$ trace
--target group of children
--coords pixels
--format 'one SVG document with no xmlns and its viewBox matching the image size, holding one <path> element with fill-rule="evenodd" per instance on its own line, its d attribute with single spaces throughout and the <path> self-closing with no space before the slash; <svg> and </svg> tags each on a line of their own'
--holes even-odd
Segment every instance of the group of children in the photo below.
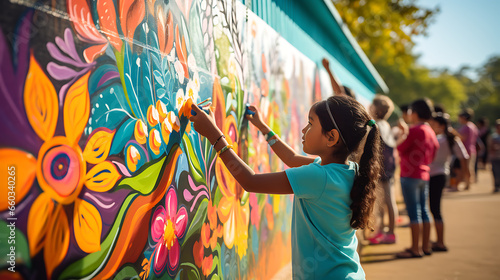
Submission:
<svg viewBox="0 0 500 280">
<path fill-rule="evenodd" d="M 441 200 L 444 188 L 448 187 L 450 191 L 458 191 L 458 183 L 463 182 L 465 191 L 469 189 L 472 179 L 476 177 L 477 165 L 479 151 L 485 152 L 480 158 L 490 161 L 495 181 L 494 192 L 499 192 L 500 186 L 500 119 L 496 123 L 496 133 L 489 135 L 481 134 L 485 136 L 482 144 L 480 139 L 481 133 L 472 122 L 473 113 L 469 108 L 460 113 L 458 118 L 461 126 L 458 130 L 451 128 L 450 117 L 441 107 L 434 107 L 431 101 L 425 98 L 415 101 L 411 105 L 402 107 L 403 117 L 398 126 L 400 131 L 396 135 L 397 148 L 394 155 L 384 153 L 384 170 L 393 174 L 393 158 L 399 158 L 401 170 L 401 189 L 410 221 L 411 239 L 411 247 L 396 255 L 399 258 L 420 258 L 433 252 L 448 251 L 444 241 L 444 225 L 441 213 Z M 378 226 L 374 235 L 368 239 L 371 244 L 391 244 L 396 242 L 394 229 L 398 214 L 395 203 L 393 177 L 385 181 L 381 181 Z M 372 115 L 376 116 L 380 128 L 394 108 L 389 97 L 377 95 L 370 108 Z M 393 147 L 393 135 L 389 130 L 388 137 L 382 137 L 385 148 Z M 436 242 L 430 242 L 431 218 L 432 213 L 437 238 Z M 385 208 L 388 212 L 389 223 L 387 232 L 383 221 Z"/>
<path fill-rule="evenodd" d="M 212 112 L 208 108 L 208 113 L 197 106 L 191 106 L 194 113 L 190 118 L 194 129 L 209 140 L 219 157 L 242 187 L 249 192 L 273 194 L 294 194 L 292 224 L 292 270 L 294 279 L 366 279 L 357 251 L 358 243 L 356 229 L 371 229 L 370 216 L 374 209 L 378 190 L 382 191 L 382 200 L 389 213 L 389 232 L 384 232 L 381 218 L 375 227 L 380 234 L 378 242 L 395 243 L 394 229 L 397 213 L 394 192 L 393 176 L 396 168 L 396 154 L 399 154 L 402 191 L 411 223 L 412 243 L 410 248 L 398 254 L 399 258 L 412 258 L 430 254 L 434 251 L 447 251 L 443 238 L 443 226 L 440 211 L 441 192 L 445 185 L 452 153 L 463 159 L 468 159 L 465 149 L 458 138 L 449 134 L 449 117 L 443 113 L 434 115 L 432 103 L 426 99 L 417 100 L 411 104 L 407 111 L 409 125 L 401 119 L 399 123 L 399 132 L 395 138 L 387 119 L 395 108 L 389 98 L 377 94 L 369 111 L 344 90 L 335 95 L 312 105 L 307 116 L 307 125 L 302 129 L 303 151 L 312 156 L 305 156 L 290 147 L 265 123 L 256 107 L 249 106 L 250 113 L 245 116 L 265 137 L 274 153 L 290 168 L 281 172 L 257 174 L 236 154 L 215 122 Z M 494 136 L 490 147 L 496 151 L 492 159 L 495 175 L 500 173 L 500 137 Z M 437 243 L 431 244 L 429 237 L 431 223 L 427 204 L 429 197 L 438 237 Z"/>
</svg>

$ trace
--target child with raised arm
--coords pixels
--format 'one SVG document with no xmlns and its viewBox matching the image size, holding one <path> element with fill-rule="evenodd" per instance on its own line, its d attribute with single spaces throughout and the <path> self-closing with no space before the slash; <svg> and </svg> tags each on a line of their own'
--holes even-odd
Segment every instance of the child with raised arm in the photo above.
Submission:
<svg viewBox="0 0 500 280">
<path fill-rule="evenodd" d="M 375 190 L 380 174 L 380 138 L 377 126 L 361 104 L 352 98 L 341 96 L 333 96 L 326 100 L 315 103 L 309 111 L 307 126 L 302 129 L 303 149 L 306 153 L 318 156 L 315 160 L 294 151 L 264 124 L 256 107 L 249 107 L 255 114 L 246 117 L 265 134 L 270 146 L 283 162 L 291 168 L 281 172 L 257 174 L 234 152 L 221 131 L 216 125 L 211 111 L 207 114 L 196 106 L 191 106 L 195 114 L 190 119 L 193 123 L 193 128 L 212 143 L 220 158 L 234 177 L 246 191 L 271 194 L 294 194 L 292 224 L 292 261 L 293 279 L 365 279 L 365 275 L 360 263 L 357 247 L 356 229 L 362 229 L 369 226 L 369 217 L 373 209 L 375 198 Z M 351 156 L 363 149 L 359 164 L 351 160 Z"/>
</svg>

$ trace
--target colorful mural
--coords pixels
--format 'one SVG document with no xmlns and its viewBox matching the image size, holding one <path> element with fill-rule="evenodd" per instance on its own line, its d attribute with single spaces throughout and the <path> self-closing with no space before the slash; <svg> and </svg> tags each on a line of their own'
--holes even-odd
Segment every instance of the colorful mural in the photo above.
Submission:
<svg viewBox="0 0 500 280">
<path fill-rule="evenodd" d="M 320 75 L 315 64 L 297 51 L 239 2 L 208 0 L 105 0 L 31 1 L 12 0 L 2 5 L 0 13 L 0 121 L 0 164 L 1 168 L 0 223 L 0 278 L 5 279 L 268 279 L 290 261 L 290 236 L 291 196 L 247 194 L 237 183 L 216 155 L 209 142 L 193 130 L 189 121 L 190 105 L 210 97 L 215 108 L 216 121 L 240 155 L 258 172 L 278 171 L 286 168 L 272 152 L 261 134 L 244 119 L 245 103 L 257 104 L 273 129 L 294 148 L 300 150 L 300 130 L 306 121 L 307 111 L 313 101 L 321 98 Z"/>
</svg>

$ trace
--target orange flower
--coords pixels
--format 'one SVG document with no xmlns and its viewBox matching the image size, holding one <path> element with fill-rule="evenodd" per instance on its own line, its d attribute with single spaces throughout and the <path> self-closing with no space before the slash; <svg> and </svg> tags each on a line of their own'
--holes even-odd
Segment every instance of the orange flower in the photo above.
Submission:
<svg viewBox="0 0 500 280">
<path fill-rule="evenodd" d="M 69 247 L 70 233 L 68 218 L 73 218 L 73 228 L 74 236 L 80 249 L 88 253 L 100 251 L 100 240 L 102 229 L 102 219 L 97 209 L 90 203 L 79 198 L 83 185 L 94 191 L 105 192 L 112 188 L 120 176 L 113 164 L 106 160 L 114 133 L 109 131 L 96 131 L 88 141 L 83 153 L 78 144 L 89 117 L 90 107 L 89 93 L 87 88 L 89 72 L 78 80 L 68 90 L 63 107 L 65 136 L 54 136 L 59 112 L 58 99 L 55 89 L 35 59 L 31 54 L 30 65 L 25 84 L 24 95 L 25 110 L 32 128 L 44 142 L 39 150 L 36 162 L 36 176 L 39 186 L 43 191 L 33 203 L 29 212 L 27 230 L 30 254 L 33 258 L 43 247 L 47 277 L 51 278 L 53 271 L 65 257 Z M 9 161 L 11 156 L 18 156 L 21 151 L 13 152 L 13 149 L 0 149 L 0 154 L 3 160 Z M 62 206 L 73 204 L 73 217 L 68 217 Z M 20 182 L 30 182 L 32 174 L 28 174 L 28 178 L 22 178 Z M 87 172 L 87 163 L 96 164 L 93 168 Z M 25 160 L 25 164 L 29 167 L 33 160 Z M 26 154 L 25 158 L 32 158 Z"/>
<path fill-rule="evenodd" d="M 223 225 L 222 234 L 225 245 L 230 249 L 235 245 L 241 259 L 246 253 L 248 245 L 249 207 L 248 199 L 242 204 L 242 198 L 245 192 L 235 180 L 221 160 L 217 159 L 215 168 L 217 181 L 219 184 L 219 188 L 223 196 L 219 202 L 217 211 L 218 216 Z M 214 112 L 215 120 L 218 126 L 223 128 L 223 132 L 226 136 L 226 140 L 233 145 L 235 151 L 238 151 L 237 145 L 238 141 L 238 132 L 235 119 L 232 115 L 226 116 L 225 107 L 225 100 L 219 80 L 215 78 L 213 88 L 213 102 L 216 106 Z"/>
<path fill-rule="evenodd" d="M 207 257 L 203 258 L 202 265 L 202 271 L 204 275 L 205 276 L 207 277 L 212 271 L 213 261 L 213 257 L 214 256 L 210 255 Z"/>
<path fill-rule="evenodd" d="M 249 208 L 249 202 L 247 201 L 242 205 L 241 199 L 245 191 L 236 182 L 224 164 L 220 159 L 217 159 L 216 166 L 216 176 L 219 183 L 219 187 L 223 195 L 219 203 L 218 208 L 219 217 L 223 225 L 223 235 L 225 245 L 230 249 L 235 245 L 239 256 L 241 258 L 245 255 L 248 244 Z"/>
</svg>

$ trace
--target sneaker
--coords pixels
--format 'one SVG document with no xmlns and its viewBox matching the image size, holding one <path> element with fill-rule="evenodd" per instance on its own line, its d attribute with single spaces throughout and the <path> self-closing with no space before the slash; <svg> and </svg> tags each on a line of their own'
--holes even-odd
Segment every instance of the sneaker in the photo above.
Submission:
<svg viewBox="0 0 500 280">
<path fill-rule="evenodd" d="M 370 243 L 370 245 L 373 245 L 380 244 L 380 239 L 381 241 L 384 237 L 384 233 L 377 233 L 376 235 L 368 239 L 368 240 Z"/>
<path fill-rule="evenodd" d="M 379 240 L 379 244 L 392 244 L 396 243 L 396 239 L 395 234 L 391 234 L 385 233 L 387 234 L 384 234 L 382 239 Z"/>
</svg>

